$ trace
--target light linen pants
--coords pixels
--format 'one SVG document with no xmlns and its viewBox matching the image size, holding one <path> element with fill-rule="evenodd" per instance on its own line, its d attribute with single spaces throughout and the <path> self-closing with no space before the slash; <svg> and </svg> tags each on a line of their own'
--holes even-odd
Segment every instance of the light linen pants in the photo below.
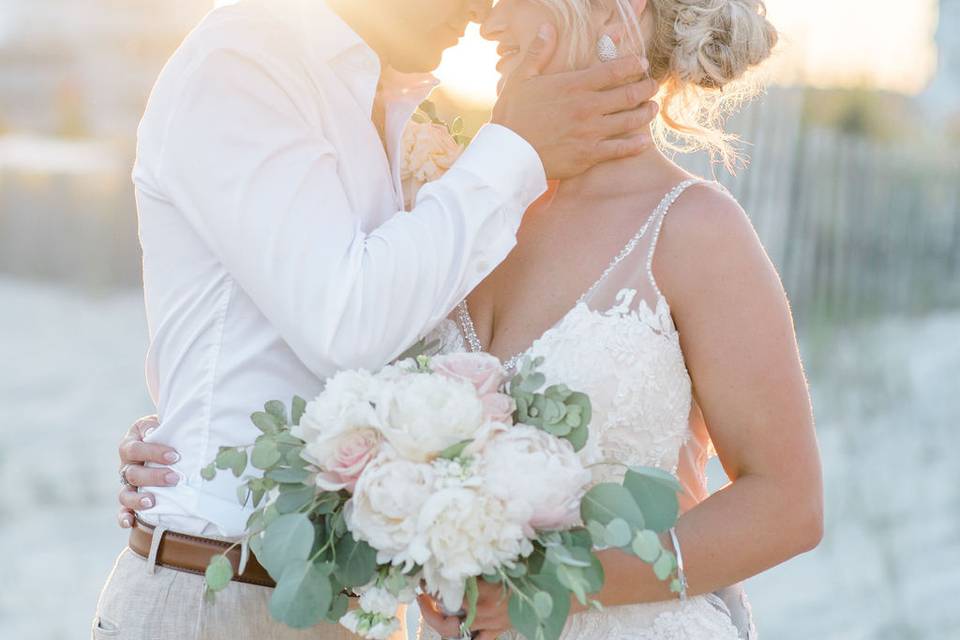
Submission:
<svg viewBox="0 0 960 640">
<path fill-rule="evenodd" d="M 245 583 L 231 582 L 225 590 L 218 592 L 214 604 L 203 599 L 204 576 L 157 566 L 152 574 L 146 560 L 126 548 L 120 555 L 100 596 L 92 630 L 92 640 L 345 640 L 359 638 L 340 625 L 324 623 L 307 630 L 293 630 L 273 620 L 267 608 L 273 589 Z"/>
</svg>

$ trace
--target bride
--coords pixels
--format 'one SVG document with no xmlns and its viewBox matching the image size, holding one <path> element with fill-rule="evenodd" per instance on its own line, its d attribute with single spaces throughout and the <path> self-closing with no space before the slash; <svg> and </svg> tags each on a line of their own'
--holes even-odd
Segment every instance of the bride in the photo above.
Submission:
<svg viewBox="0 0 960 640">
<path fill-rule="evenodd" d="M 483 36 L 499 42 L 499 70 L 507 79 L 536 38 L 540 24 L 555 23 L 562 35 L 550 71 L 585 67 L 612 56 L 643 55 L 650 61 L 649 74 L 661 84 L 662 113 L 651 132 L 660 144 L 639 156 L 599 165 L 585 174 L 557 184 L 525 215 L 514 251 L 437 330 L 445 348 L 490 352 L 512 365 L 522 356 L 545 356 L 543 372 L 589 394 L 595 406 L 588 449 L 610 465 L 596 466 L 595 481 L 616 480 L 623 465 L 654 465 L 677 475 L 686 489 L 674 538 L 663 540 L 682 557 L 687 587 L 678 598 L 639 560 L 618 550 L 600 551 L 606 579 L 598 598 L 604 609 L 585 611 L 574 601 L 564 640 L 732 640 L 755 637 L 740 582 L 816 546 L 822 535 L 822 480 L 811 409 L 786 296 L 776 273 L 741 207 L 720 185 L 691 176 L 669 160 L 662 150 L 706 148 L 732 166 L 736 159 L 729 137 L 717 126 L 717 115 L 750 93 L 743 74 L 768 58 L 777 38 L 760 0 L 499 0 L 483 24 Z M 511 632 L 506 603 L 496 586 L 483 584 L 472 636 L 486 640 Z M 460 618 L 445 613 L 436 601 L 422 595 L 422 639 L 459 636 Z M 732 482 L 708 496 L 703 467 L 715 451 Z"/>
<path fill-rule="evenodd" d="M 513 366 L 521 356 L 544 356 L 543 372 L 589 394 L 594 403 L 591 443 L 603 461 L 659 467 L 678 475 L 687 490 L 676 532 L 688 584 L 683 602 L 639 560 L 619 550 L 600 551 L 607 582 L 598 596 L 604 611 L 575 609 L 562 637 L 569 640 L 720 640 L 753 637 L 748 605 L 732 585 L 816 546 L 822 535 L 821 475 L 810 405 L 787 300 L 777 275 L 742 209 L 724 189 L 684 172 L 655 147 L 640 156 L 604 164 L 557 185 L 525 215 L 514 251 L 456 310 L 454 320 L 441 327 L 447 347 L 489 352 Z M 499 42 L 499 70 L 508 77 L 543 22 L 556 22 L 562 35 L 554 65 L 579 68 L 618 53 L 646 54 L 652 77 L 662 85 L 662 113 L 653 134 L 682 145 L 707 147 L 730 164 L 735 160 L 728 138 L 714 123 L 719 109 L 746 94 L 742 74 L 768 57 L 777 37 L 759 0 L 499 0 L 483 25 L 483 36 Z M 483 584 L 474 637 L 492 640 L 511 627 L 499 586 Z M 423 639 L 458 636 L 459 618 L 445 615 L 437 602 L 422 595 Z M 732 482 L 709 498 L 705 487 L 704 464 L 714 450 Z M 623 466 L 599 467 L 595 481 L 619 479 Z"/>
</svg>

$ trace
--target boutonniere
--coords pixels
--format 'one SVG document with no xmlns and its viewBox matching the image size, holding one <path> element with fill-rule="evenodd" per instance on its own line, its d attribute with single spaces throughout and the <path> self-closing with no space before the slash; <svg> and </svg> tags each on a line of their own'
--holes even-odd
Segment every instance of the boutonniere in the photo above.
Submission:
<svg viewBox="0 0 960 640">
<path fill-rule="evenodd" d="M 435 105 L 430 101 L 423 101 L 406 127 L 401 142 L 402 150 L 401 178 L 405 204 L 408 209 L 412 207 L 419 189 L 427 183 L 441 177 L 453 164 L 471 139 L 463 133 L 463 120 L 458 116 L 449 124 L 438 117 Z"/>
</svg>

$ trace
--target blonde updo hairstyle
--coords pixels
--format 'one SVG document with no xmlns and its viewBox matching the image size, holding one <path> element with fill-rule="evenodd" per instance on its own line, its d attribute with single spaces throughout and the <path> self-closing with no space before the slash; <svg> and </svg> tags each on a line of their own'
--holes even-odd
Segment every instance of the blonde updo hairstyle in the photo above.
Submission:
<svg viewBox="0 0 960 640">
<path fill-rule="evenodd" d="M 661 114 L 654 126 L 654 133 L 661 147 L 682 152 L 706 150 L 718 156 L 731 171 L 737 160 L 735 137 L 722 130 L 723 118 L 759 91 L 759 82 L 748 72 L 769 58 L 778 40 L 777 29 L 767 20 L 764 0 L 648 0 L 642 16 L 637 16 L 629 0 L 537 0 L 556 15 L 561 33 L 570 33 L 570 67 L 584 67 L 596 59 L 595 44 L 601 33 L 592 22 L 593 12 L 599 8 L 618 13 L 626 29 L 619 45 L 621 55 L 632 53 L 646 56 L 650 64 L 650 76 L 660 83 Z M 641 23 L 647 26 L 648 36 L 644 39 Z"/>
</svg>

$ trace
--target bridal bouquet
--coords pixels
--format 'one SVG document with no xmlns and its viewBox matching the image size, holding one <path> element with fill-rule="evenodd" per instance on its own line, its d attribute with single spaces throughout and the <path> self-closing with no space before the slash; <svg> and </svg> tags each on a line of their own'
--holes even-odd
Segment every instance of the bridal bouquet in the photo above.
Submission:
<svg viewBox="0 0 960 640">
<path fill-rule="evenodd" d="M 561 384 L 546 385 L 541 359 L 525 361 L 516 375 L 508 376 L 497 359 L 484 353 L 408 357 L 375 373 L 354 369 L 335 374 L 311 403 L 294 397 L 289 414 L 282 402 L 271 401 L 251 419 L 262 433 L 251 446 L 223 448 L 202 474 L 209 480 L 221 469 L 241 477 L 249 463 L 264 473 L 245 477 L 238 498 L 254 507 L 243 541 L 277 582 L 269 607 L 273 617 L 293 627 L 304 628 L 323 621 L 338 622 L 365 638 L 385 638 L 398 629 L 397 606 L 412 601 L 418 588 L 434 595 L 451 611 L 466 608 L 465 630 L 473 621 L 480 580 L 502 584 L 514 627 L 530 640 L 557 640 L 569 614 L 571 598 L 600 607 L 589 595 L 599 591 L 605 578 L 594 549 L 618 547 L 650 563 L 659 579 L 675 579 L 675 556 L 661 546 L 659 535 L 676 520 L 678 482 L 669 474 L 650 468 L 629 469 L 622 483 L 591 484 L 591 474 L 578 453 L 587 443 L 592 408 L 588 397 Z M 209 594 L 227 586 L 234 570 L 225 556 L 215 556 L 206 572 Z M 348 593 L 359 594 L 359 608 L 348 609 Z"/>
</svg>

